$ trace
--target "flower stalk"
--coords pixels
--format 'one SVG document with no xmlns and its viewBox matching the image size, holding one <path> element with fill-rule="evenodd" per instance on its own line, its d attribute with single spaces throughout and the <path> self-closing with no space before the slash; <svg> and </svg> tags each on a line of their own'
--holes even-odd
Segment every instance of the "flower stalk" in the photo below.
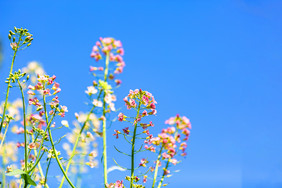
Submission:
<svg viewBox="0 0 282 188">
<path fill-rule="evenodd" d="M 106 103 L 105 99 L 106 95 L 106 90 L 104 90 L 103 99 L 103 131 L 103 159 L 104 177 L 104 185 L 106 188 L 107 184 L 107 147 L 106 130 Z M 109 61 L 109 52 L 107 52 L 106 56 L 105 69 L 104 78 L 104 82 L 106 82 L 108 77 Z"/>
<path fill-rule="evenodd" d="M 135 149 L 135 145 L 136 137 L 137 127 L 139 115 L 142 102 L 141 101 L 142 97 L 141 95 L 141 91 L 140 93 L 140 99 L 137 111 L 137 114 L 135 120 L 134 129 L 132 141 L 131 157 L 131 172 L 130 187 L 131 188 L 133 187 L 134 173 L 134 163 Z"/>
</svg>

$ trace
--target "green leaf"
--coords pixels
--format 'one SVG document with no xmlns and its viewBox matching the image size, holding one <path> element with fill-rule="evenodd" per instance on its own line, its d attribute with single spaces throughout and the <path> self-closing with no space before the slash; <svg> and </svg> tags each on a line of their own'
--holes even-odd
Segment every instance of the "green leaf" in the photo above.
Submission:
<svg viewBox="0 0 282 188">
<path fill-rule="evenodd" d="M 37 185 L 31 178 L 28 174 L 23 174 L 21 175 L 24 180 L 25 180 L 26 184 L 29 184 L 35 186 Z"/>
<path fill-rule="evenodd" d="M 19 175 L 26 174 L 26 172 L 23 172 L 25 171 L 18 169 L 17 169 L 13 170 L 13 171 L 6 174 L 8 176 L 14 176 Z"/>
</svg>

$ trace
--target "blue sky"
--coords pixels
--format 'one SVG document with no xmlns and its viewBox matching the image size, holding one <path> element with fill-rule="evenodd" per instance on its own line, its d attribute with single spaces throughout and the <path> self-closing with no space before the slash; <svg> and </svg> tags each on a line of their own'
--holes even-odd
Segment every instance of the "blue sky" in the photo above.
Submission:
<svg viewBox="0 0 282 188">
<path fill-rule="evenodd" d="M 18 55 L 15 67 L 19 68 L 34 60 L 41 62 L 48 74 L 56 74 L 63 90 L 61 94 L 62 102 L 68 106 L 70 112 L 67 117 L 73 119 L 72 114 L 77 111 L 86 110 L 84 90 L 92 82 L 87 70 L 95 62 L 89 57 L 93 44 L 100 36 L 105 37 L 110 36 L 121 40 L 125 49 L 125 57 L 126 67 L 121 77 L 123 84 L 117 92 L 118 99 L 122 99 L 128 93 L 129 89 L 142 88 L 153 93 L 158 103 L 158 115 L 153 121 L 161 128 L 165 119 L 178 113 L 190 117 L 193 127 L 188 146 L 188 157 L 177 167 L 182 171 L 169 179 L 170 187 L 190 188 L 274 188 L 282 186 L 282 165 L 281 136 L 282 126 L 281 107 L 282 39 L 282 1 L 246 0 L 218 1 L 94 1 L 72 2 L 68 1 L 10 1 L 0 0 L 0 36 L 3 41 L 4 59 L 0 75 L 2 89 L 11 58 L 11 52 L 7 38 L 8 31 L 15 26 L 28 28 L 35 38 L 31 47 Z M 123 106 L 122 102 L 118 102 L 118 106 Z M 3 94 L 0 99 L 5 99 Z M 111 139 L 110 144 L 115 140 Z"/>
</svg>

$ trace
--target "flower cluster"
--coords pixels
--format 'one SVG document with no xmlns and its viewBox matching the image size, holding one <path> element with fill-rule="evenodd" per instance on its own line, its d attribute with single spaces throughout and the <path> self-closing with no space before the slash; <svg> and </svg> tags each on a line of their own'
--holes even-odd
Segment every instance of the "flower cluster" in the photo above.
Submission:
<svg viewBox="0 0 282 188">
<path fill-rule="evenodd" d="M 158 149 L 159 153 L 158 158 L 156 162 L 156 167 L 151 167 L 152 171 L 156 170 L 154 178 L 154 184 L 157 177 L 157 169 L 163 162 L 167 164 L 165 166 L 163 169 L 163 173 L 161 182 L 163 181 L 164 177 L 170 174 L 170 170 L 168 170 L 169 164 L 175 165 L 180 162 L 176 158 L 178 154 L 182 156 L 186 156 L 187 141 L 189 137 L 190 133 L 191 125 L 190 121 L 186 116 L 180 117 L 182 116 L 176 115 L 178 116 L 172 117 L 165 121 L 165 125 L 166 124 L 170 125 L 170 127 L 163 129 L 161 133 L 157 137 L 153 137 L 145 141 L 146 145 L 145 146 L 146 149 L 152 152 L 156 152 Z"/>
<path fill-rule="evenodd" d="M 61 117 L 65 117 L 65 112 L 69 112 L 66 106 L 59 106 L 59 102 L 58 98 L 59 97 L 54 95 L 58 94 L 61 90 L 59 86 L 60 86 L 56 81 L 55 83 L 56 76 L 51 77 L 47 75 L 37 75 L 37 82 L 35 86 L 29 85 L 28 88 L 29 90 L 26 92 L 31 96 L 36 95 L 35 91 L 44 97 L 53 96 L 55 96 L 51 101 L 48 106 L 53 110 L 49 111 L 49 115 L 52 115 L 57 112 Z M 29 98 L 29 105 L 32 105 L 36 107 L 36 111 L 40 111 L 38 116 L 30 115 L 34 117 L 31 119 L 39 120 L 43 116 L 45 112 L 40 110 L 43 110 L 43 106 L 39 99 L 36 97 L 33 98 Z"/>
<path fill-rule="evenodd" d="M 56 76 L 46 75 L 42 67 L 36 62 L 31 62 L 27 67 L 12 74 L 13 66 L 15 58 L 12 59 L 11 72 L 5 83 L 8 83 L 5 103 L 1 103 L 0 108 L 1 119 L 0 134 L 0 155 L 2 162 L 2 167 L 0 171 L 3 175 L 4 186 L 17 187 L 22 185 L 26 187 L 34 186 L 39 187 L 49 187 L 47 180 L 50 176 L 49 168 L 56 161 L 63 175 L 59 188 L 64 186 L 65 179 L 70 187 L 82 187 L 82 174 L 99 165 L 97 137 L 103 137 L 102 161 L 104 170 L 104 187 L 111 188 L 124 188 L 127 183 L 121 180 L 109 184 L 107 176 L 112 170 L 130 171 L 130 175 L 125 177 L 130 187 L 145 188 L 143 184 L 152 178 L 154 187 L 155 183 L 159 182 L 158 187 L 164 186 L 163 181 L 165 177 L 169 177 L 171 172 L 170 166 L 179 164 L 178 156 L 186 156 L 187 143 L 192 125 L 187 117 L 178 115 L 165 121 L 170 127 L 164 128 L 155 138 L 149 131 L 154 125 L 152 121 L 146 120 L 148 116 L 152 116 L 157 114 L 156 106 L 157 102 L 151 93 L 140 89 L 130 90 L 128 95 L 123 100 L 127 109 L 132 111 L 125 114 L 121 112 L 117 115 L 117 120 L 121 122 L 127 122 L 132 125 L 114 131 L 114 135 L 117 140 L 121 134 L 130 147 L 130 154 L 113 147 L 120 153 L 130 157 L 130 167 L 122 167 L 114 161 L 118 165 L 108 168 L 107 151 L 107 131 L 116 119 L 111 120 L 110 113 L 116 111 L 115 103 L 117 99 L 112 84 L 117 87 L 121 84 L 121 80 L 115 78 L 118 74 L 122 73 L 125 66 L 123 58 L 124 50 L 120 41 L 113 38 L 100 38 L 93 47 L 90 56 L 97 61 L 104 60 L 104 65 L 90 66 L 90 73 L 96 77 L 91 84 L 85 91 L 90 101 L 91 110 L 86 113 L 75 113 L 75 120 L 72 128 L 66 119 L 62 120 L 60 125 L 56 127 L 55 120 L 57 116 L 65 117 L 68 107 L 60 105 L 58 94 L 61 90 L 60 84 L 56 82 Z M 23 49 L 31 44 L 32 36 L 27 29 L 15 28 L 14 31 L 10 31 L 8 37 L 11 41 L 10 45 L 14 52 L 14 58 L 18 50 Z M 21 100 L 17 100 L 12 103 L 8 102 L 9 89 L 17 85 L 21 93 Z M 6 136 L 10 138 L 8 131 L 11 120 L 15 120 L 10 131 L 15 134 L 13 142 L 5 141 Z M 52 137 L 52 132 L 62 128 L 71 130 Z M 151 160 L 151 152 L 158 153 L 157 160 Z M 61 153 L 56 147 L 60 143 L 66 153 Z M 15 180 L 4 179 L 8 176 L 16 176 Z M 142 152 L 150 153 L 150 156 L 138 155 Z M 162 176 L 158 174 L 158 167 L 162 167 Z M 154 172 L 154 178 L 149 177 L 150 172 Z M 24 98 L 27 91 L 28 98 Z M 2 126 L 5 131 L 1 132 Z"/>
<path fill-rule="evenodd" d="M 130 89 L 128 96 L 127 96 L 123 99 L 128 110 L 129 109 L 135 109 L 139 112 L 136 118 L 134 118 L 134 122 L 132 124 L 134 125 L 138 123 L 140 124 L 140 125 L 143 129 L 143 133 L 145 133 L 150 139 L 152 136 L 149 132 L 148 127 L 153 127 L 154 125 L 151 120 L 149 123 L 141 123 L 141 119 L 146 116 L 153 115 L 157 114 L 156 106 L 157 102 L 155 100 L 153 95 L 147 91 L 144 91 L 140 89 L 135 89 L 134 91 Z M 117 130 L 113 130 L 115 131 L 114 137 L 115 135 L 117 139 L 118 138 L 118 134 L 124 134 L 128 135 L 130 131 L 129 132 L 129 127 L 127 127 L 121 130 L 123 131 L 121 132 Z M 127 121 L 128 117 L 121 112 L 118 115 L 118 120 L 121 121 Z M 141 109 L 145 109 L 142 111 L 141 113 Z M 149 112 L 147 111 L 150 110 Z"/>
<path fill-rule="evenodd" d="M 113 39 L 115 38 L 100 38 L 93 47 L 92 51 L 90 56 L 96 60 L 97 61 L 101 60 L 104 56 L 106 57 L 106 61 L 115 62 L 117 63 L 113 73 L 116 74 L 122 73 L 125 66 L 125 65 L 124 61 L 122 57 L 124 54 L 124 50 L 122 47 L 122 43 L 118 40 Z M 96 67 L 90 66 L 90 70 L 91 72 L 96 71 L 102 71 L 106 68 L 102 67 Z M 116 79 L 115 82 L 118 85 L 122 82 L 118 79 Z M 114 79 L 114 78 L 113 74 L 109 74 L 109 79 Z"/>
<path fill-rule="evenodd" d="M 119 180 L 114 183 L 111 183 L 105 186 L 108 188 L 124 188 L 124 185 L 122 179 L 121 181 Z"/>
<path fill-rule="evenodd" d="M 10 47 L 15 51 L 16 51 L 21 47 L 25 47 L 30 46 L 33 39 L 32 36 L 33 35 L 29 33 L 27 29 L 19 28 L 14 27 L 14 31 L 9 31 L 8 37 L 10 41 Z"/>
</svg>

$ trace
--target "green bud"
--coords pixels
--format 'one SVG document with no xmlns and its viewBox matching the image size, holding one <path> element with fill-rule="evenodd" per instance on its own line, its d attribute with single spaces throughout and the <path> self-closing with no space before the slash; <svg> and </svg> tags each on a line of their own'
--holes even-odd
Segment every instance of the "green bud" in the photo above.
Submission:
<svg viewBox="0 0 282 188">
<path fill-rule="evenodd" d="M 30 77 L 28 74 L 26 78 L 28 82 L 29 79 Z"/>
<path fill-rule="evenodd" d="M 8 35 L 9 40 L 11 40 L 11 34 Z"/>
</svg>

